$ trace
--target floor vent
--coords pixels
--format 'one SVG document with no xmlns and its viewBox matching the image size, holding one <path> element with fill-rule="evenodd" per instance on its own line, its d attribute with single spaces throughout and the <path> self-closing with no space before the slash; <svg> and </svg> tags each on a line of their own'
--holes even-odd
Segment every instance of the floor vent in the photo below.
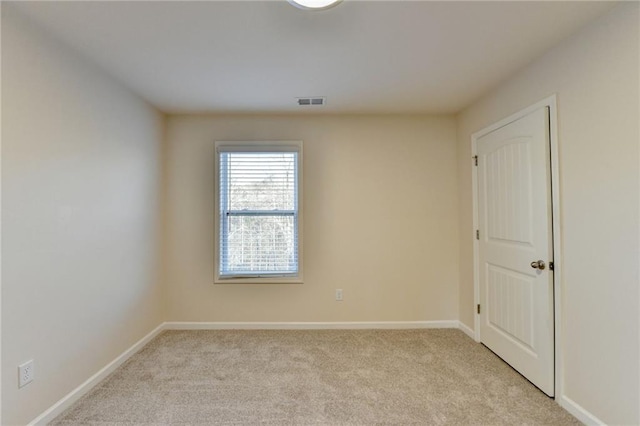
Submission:
<svg viewBox="0 0 640 426">
<path fill-rule="evenodd" d="M 299 106 L 322 106 L 326 104 L 326 97 L 306 97 L 302 98 L 296 98 Z"/>
</svg>

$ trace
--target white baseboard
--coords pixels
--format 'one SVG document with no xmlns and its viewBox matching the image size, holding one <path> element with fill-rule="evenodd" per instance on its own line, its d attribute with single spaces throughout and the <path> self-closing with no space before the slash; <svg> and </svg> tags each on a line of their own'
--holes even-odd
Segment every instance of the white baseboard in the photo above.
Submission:
<svg viewBox="0 0 640 426">
<path fill-rule="evenodd" d="M 458 324 L 458 328 L 466 334 L 472 339 L 475 340 L 475 333 L 473 329 L 469 327 L 465 324 L 459 321 Z"/>
<path fill-rule="evenodd" d="M 558 400 L 559 405 L 575 417 L 580 421 L 586 425 L 593 426 L 599 426 L 607 424 L 602 421 L 571 399 L 563 395 Z"/>
<path fill-rule="evenodd" d="M 45 425 L 51 421 L 87 393 L 94 387 L 141 349 L 164 329 L 164 322 L 150 332 L 114 360 L 84 382 L 44 412 L 30 423 L 29 426 L 41 425 Z"/>
<path fill-rule="evenodd" d="M 330 329 L 416 329 L 439 328 L 458 328 L 460 323 L 456 320 L 446 320 L 442 321 L 396 321 L 374 322 L 165 322 L 165 330 L 213 330 L 236 329 L 266 329 L 289 330 Z"/>
</svg>

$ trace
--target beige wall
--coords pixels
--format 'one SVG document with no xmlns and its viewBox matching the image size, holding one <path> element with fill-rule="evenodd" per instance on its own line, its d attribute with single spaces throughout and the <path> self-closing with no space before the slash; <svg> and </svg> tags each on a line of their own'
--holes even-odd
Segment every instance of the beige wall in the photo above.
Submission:
<svg viewBox="0 0 640 426">
<path fill-rule="evenodd" d="M 5 3 L 2 7 L 2 196 L 2 424 L 24 424 L 32 420 L 158 325 L 163 318 L 160 289 L 156 277 L 156 235 L 159 183 L 159 142 L 162 130 L 162 116 L 82 59 L 35 29 Z M 19 390 L 17 383 L 17 365 L 29 359 L 35 359 L 36 381 Z"/>
<path fill-rule="evenodd" d="M 412 321 L 457 319 L 458 315 L 458 238 L 455 124 L 453 117 L 405 116 L 236 116 L 170 116 L 167 125 L 167 252 L 165 258 L 169 321 Z M 304 225 L 304 284 L 266 285 L 213 284 L 214 232 L 214 141 L 219 140 L 304 140 Z M 344 289 L 344 302 L 335 302 L 334 297 L 336 288 Z"/>
<path fill-rule="evenodd" d="M 470 145 L 470 134 L 553 93 L 558 93 L 560 201 L 562 236 L 562 337 L 565 395 L 605 422 L 611 424 L 636 424 L 640 423 L 639 404 L 639 278 L 638 274 L 639 196 L 639 63 L 638 4 L 634 2 L 621 5 L 526 68 L 513 78 L 460 114 L 458 120 L 460 203 L 460 318 L 467 325 L 473 326 L 472 227 Z"/>
</svg>

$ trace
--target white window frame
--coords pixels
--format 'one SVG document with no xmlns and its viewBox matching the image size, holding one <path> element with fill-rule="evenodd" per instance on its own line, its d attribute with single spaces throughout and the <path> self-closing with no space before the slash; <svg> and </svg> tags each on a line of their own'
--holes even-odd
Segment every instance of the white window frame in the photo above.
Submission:
<svg viewBox="0 0 640 426">
<path fill-rule="evenodd" d="M 303 225 L 303 196 L 302 192 L 303 186 L 303 141 L 215 141 L 214 205 L 214 284 L 303 284 L 303 237 L 302 233 Z M 297 167 L 297 229 L 298 271 L 297 275 L 274 276 L 228 277 L 220 277 L 220 172 L 220 152 L 230 150 L 236 152 L 240 151 L 253 152 L 298 152 Z"/>
</svg>

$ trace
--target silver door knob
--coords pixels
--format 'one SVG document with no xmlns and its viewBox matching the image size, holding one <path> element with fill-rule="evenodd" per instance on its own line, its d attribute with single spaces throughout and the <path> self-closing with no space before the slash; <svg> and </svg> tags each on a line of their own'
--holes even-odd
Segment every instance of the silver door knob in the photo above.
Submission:
<svg viewBox="0 0 640 426">
<path fill-rule="evenodd" d="M 541 260 L 537 260 L 539 261 L 534 261 L 530 264 L 532 268 L 542 270 L 544 270 L 546 266 L 545 262 Z"/>
</svg>

